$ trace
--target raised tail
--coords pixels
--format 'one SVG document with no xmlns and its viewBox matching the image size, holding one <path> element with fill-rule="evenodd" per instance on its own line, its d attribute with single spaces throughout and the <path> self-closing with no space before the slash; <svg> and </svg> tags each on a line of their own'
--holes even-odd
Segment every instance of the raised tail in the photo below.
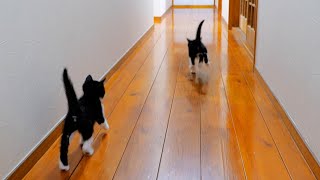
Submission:
<svg viewBox="0 0 320 180">
<path fill-rule="evenodd" d="M 73 113 L 77 113 L 76 112 L 79 108 L 78 100 L 73 86 L 69 78 L 68 73 L 66 67 L 63 72 L 63 79 L 66 95 L 68 102 L 68 104 L 69 112 Z"/>
<path fill-rule="evenodd" d="M 196 40 L 199 41 L 201 40 L 201 31 L 202 25 L 204 22 L 204 20 L 202 20 L 198 27 L 196 36 Z"/>
</svg>

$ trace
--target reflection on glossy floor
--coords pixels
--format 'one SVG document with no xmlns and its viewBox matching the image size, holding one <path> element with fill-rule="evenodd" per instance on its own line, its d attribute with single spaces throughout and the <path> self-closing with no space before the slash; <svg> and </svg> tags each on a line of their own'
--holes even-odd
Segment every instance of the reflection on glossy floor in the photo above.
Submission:
<svg viewBox="0 0 320 180">
<path fill-rule="evenodd" d="M 231 34 L 216 11 L 212 9 L 175 9 L 167 14 L 161 24 L 155 25 L 155 29 L 143 42 L 105 85 L 107 95 L 104 100 L 106 115 L 112 128 L 107 134 L 98 127 L 95 128 L 94 155 L 91 157 L 83 156 L 78 144 L 78 140 L 74 139 L 69 152 L 70 166 L 70 172 L 60 172 L 58 168 L 59 146 L 59 139 L 27 175 L 24 179 L 124 179 L 133 180 L 156 179 L 179 179 L 183 180 L 194 179 L 304 179 L 315 179 L 281 119 L 253 71 L 251 62 L 245 50 Z M 208 70 L 209 80 L 206 85 L 198 85 L 188 71 L 187 37 L 194 38 L 198 24 L 203 18 L 205 22 L 202 31 L 202 38 L 208 49 L 211 62 Z"/>
</svg>

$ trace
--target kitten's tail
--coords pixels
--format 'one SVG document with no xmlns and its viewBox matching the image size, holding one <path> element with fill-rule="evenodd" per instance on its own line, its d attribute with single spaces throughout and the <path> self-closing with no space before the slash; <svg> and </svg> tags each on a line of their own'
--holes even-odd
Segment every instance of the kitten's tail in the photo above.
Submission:
<svg viewBox="0 0 320 180">
<path fill-rule="evenodd" d="M 74 113 L 79 109 L 78 106 L 79 108 L 78 100 L 73 86 L 72 83 L 69 78 L 68 73 L 66 67 L 63 72 L 63 79 L 66 95 L 67 96 L 69 112 Z"/>
<path fill-rule="evenodd" d="M 196 39 L 198 41 L 202 40 L 201 39 L 201 31 L 202 25 L 204 22 L 204 20 L 202 20 L 199 25 L 197 30 Z"/>
</svg>

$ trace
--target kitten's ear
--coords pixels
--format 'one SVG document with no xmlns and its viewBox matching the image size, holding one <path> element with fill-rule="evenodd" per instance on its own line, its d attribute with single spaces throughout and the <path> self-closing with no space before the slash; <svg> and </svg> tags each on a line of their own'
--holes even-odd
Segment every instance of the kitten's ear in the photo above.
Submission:
<svg viewBox="0 0 320 180">
<path fill-rule="evenodd" d="M 91 75 L 88 75 L 86 78 L 85 82 L 93 81 L 93 79 Z"/>
<path fill-rule="evenodd" d="M 187 38 L 187 40 L 190 44 L 191 40 Z"/>
<path fill-rule="evenodd" d="M 100 83 L 104 84 L 104 83 L 106 79 L 107 78 L 103 78 L 100 82 Z"/>
</svg>

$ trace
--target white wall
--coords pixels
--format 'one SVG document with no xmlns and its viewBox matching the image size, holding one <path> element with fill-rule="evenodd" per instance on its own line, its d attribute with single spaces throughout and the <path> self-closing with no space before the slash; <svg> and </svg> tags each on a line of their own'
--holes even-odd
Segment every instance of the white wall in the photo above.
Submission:
<svg viewBox="0 0 320 180">
<path fill-rule="evenodd" d="M 301 0 L 285 0 L 281 1 L 275 0 L 259 1 L 258 20 L 257 53 L 257 68 L 290 117 L 292 121 L 315 156 L 320 160 L 320 143 L 319 139 L 320 135 L 320 51 L 320 13 L 319 9 L 320 5 L 320 0 L 307 0 L 302 2 Z"/>
<path fill-rule="evenodd" d="M 172 5 L 172 0 L 153 0 L 154 2 L 154 16 L 157 17 L 161 17 Z"/>
<path fill-rule="evenodd" d="M 226 22 L 228 25 L 229 15 L 229 0 L 222 0 L 222 10 L 221 14 L 223 18 Z"/>
<path fill-rule="evenodd" d="M 160 4 L 160 0 L 153 0 L 153 5 L 154 13 L 154 17 L 161 17 L 162 14 L 161 13 L 162 9 Z"/>
<path fill-rule="evenodd" d="M 153 24 L 153 2 L 149 0 L 128 1 L 124 0 L 111 0 L 107 1 L 97 0 L 53 0 L 32 0 L 26 1 L 0 0 L 0 80 L 1 84 L 0 93 L 1 104 L 0 113 L 0 179 L 4 178 L 53 128 L 67 111 L 67 104 L 61 79 L 63 67 L 68 67 L 71 78 L 75 86 L 79 97 L 82 93 L 81 86 L 87 74 L 91 73 L 96 80 L 102 77 L 116 62 Z"/>
<path fill-rule="evenodd" d="M 171 7 L 172 7 L 172 0 L 164 0 L 162 4 L 165 10 L 164 13 Z"/>
<path fill-rule="evenodd" d="M 174 5 L 212 5 L 214 4 L 214 0 L 174 0 Z"/>
</svg>

